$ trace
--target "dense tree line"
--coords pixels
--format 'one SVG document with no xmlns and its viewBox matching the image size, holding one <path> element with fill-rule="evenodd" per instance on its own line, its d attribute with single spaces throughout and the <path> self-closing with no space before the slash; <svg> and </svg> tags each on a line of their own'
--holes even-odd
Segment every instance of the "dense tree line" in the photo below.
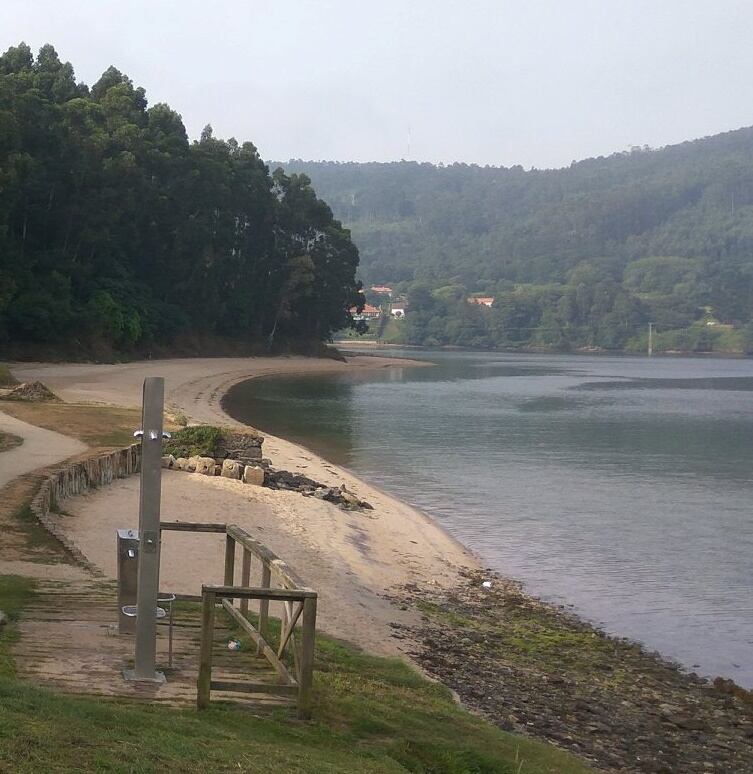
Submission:
<svg viewBox="0 0 753 774">
<path fill-rule="evenodd" d="M 136 351 L 169 344 L 185 334 L 273 345 L 327 339 L 332 332 L 352 324 L 348 309 L 358 300 L 357 251 L 347 231 L 318 196 L 305 175 L 270 172 L 252 143 L 216 139 L 208 125 L 197 142 L 189 142 L 180 115 L 163 103 L 148 107 L 145 92 L 112 66 L 91 88 L 75 80 L 73 69 L 47 44 L 35 58 L 23 43 L 0 56 L 0 345 L 19 351 L 26 343 Z"/>
<path fill-rule="evenodd" d="M 702 349 L 716 346 L 724 328 L 702 330 L 706 321 L 732 324 L 741 331 L 750 325 L 753 313 L 753 127 L 657 150 L 643 149 L 582 161 L 558 170 L 529 170 L 457 164 L 446 166 L 405 162 L 376 164 L 289 161 L 284 166 L 288 173 L 306 173 L 351 230 L 360 250 L 364 283 L 389 284 L 418 296 L 401 335 L 411 342 L 497 346 L 525 345 L 631 347 L 651 320 L 670 347 Z M 461 300 L 472 294 L 495 295 L 494 312 L 468 306 Z"/>
</svg>

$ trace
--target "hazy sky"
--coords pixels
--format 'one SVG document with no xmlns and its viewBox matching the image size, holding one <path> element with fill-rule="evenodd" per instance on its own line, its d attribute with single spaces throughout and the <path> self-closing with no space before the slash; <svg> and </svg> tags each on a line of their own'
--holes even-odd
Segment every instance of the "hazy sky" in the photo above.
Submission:
<svg viewBox="0 0 753 774">
<path fill-rule="evenodd" d="M 167 102 L 181 114 L 192 138 L 210 121 L 217 136 L 252 140 L 266 159 L 419 160 L 548 167 L 645 143 L 654 147 L 753 124 L 753 0 L 371 0 L 201 0 L 0 0 L 0 48 L 25 41 L 35 50 L 48 41 L 75 66 L 77 77 L 90 84 L 112 63 L 146 89 L 150 103 Z"/>
</svg>

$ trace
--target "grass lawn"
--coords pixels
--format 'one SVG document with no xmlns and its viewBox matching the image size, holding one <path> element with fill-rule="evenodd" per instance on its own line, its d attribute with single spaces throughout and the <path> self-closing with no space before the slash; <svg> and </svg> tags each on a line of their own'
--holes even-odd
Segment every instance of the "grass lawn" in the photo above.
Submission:
<svg viewBox="0 0 753 774">
<path fill-rule="evenodd" d="M 371 656 L 326 637 L 318 636 L 314 720 L 305 724 L 294 719 L 289 711 L 258 714 L 218 701 L 200 714 L 192 708 L 177 709 L 124 700 L 62 696 L 15 679 L 8 646 L 15 634 L 13 623 L 34 588 L 28 581 L 12 576 L 0 576 L 0 607 L 10 614 L 11 622 L 0 635 L 0 771 L 194 772 L 198 771 L 333 772 L 422 772 L 435 774 L 542 773 L 574 774 L 593 770 L 555 747 L 504 732 L 457 707 L 445 687 L 428 681 L 400 661 Z"/>
</svg>

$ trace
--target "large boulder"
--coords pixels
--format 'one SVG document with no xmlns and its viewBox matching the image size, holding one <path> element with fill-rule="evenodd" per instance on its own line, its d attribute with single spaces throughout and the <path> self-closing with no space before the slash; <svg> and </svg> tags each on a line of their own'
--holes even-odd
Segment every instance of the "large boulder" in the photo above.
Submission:
<svg viewBox="0 0 753 774">
<path fill-rule="evenodd" d="M 195 471 L 197 474 L 213 476 L 215 475 L 215 460 L 211 457 L 197 457 Z"/>
<path fill-rule="evenodd" d="M 233 432 L 223 431 L 222 436 L 215 449 L 215 456 L 220 459 L 230 459 L 244 465 L 253 464 L 262 459 L 262 446 L 264 439 L 262 435 L 252 430 L 244 432 Z"/>
<path fill-rule="evenodd" d="M 229 459 L 225 459 L 222 464 L 221 472 L 221 476 L 230 479 L 239 480 L 243 473 L 243 465 L 238 461 Z"/>
<path fill-rule="evenodd" d="M 247 465 L 243 471 L 243 475 L 242 479 L 245 484 L 250 484 L 260 486 L 264 485 L 265 472 L 263 468 L 251 465 Z"/>
<path fill-rule="evenodd" d="M 195 472 L 197 468 L 198 460 L 201 458 L 198 456 L 192 456 L 187 459 L 186 465 L 184 469 L 190 472 Z"/>
<path fill-rule="evenodd" d="M 176 459 L 173 455 L 170 454 L 162 456 L 162 467 L 164 468 L 173 469 L 177 467 L 176 463 Z"/>
<path fill-rule="evenodd" d="M 178 457 L 175 462 L 175 468 L 179 470 L 188 470 L 188 459 L 184 457 Z"/>
<path fill-rule="evenodd" d="M 353 493 L 349 491 L 342 485 L 340 492 L 340 496 L 344 504 L 356 507 L 360 506 L 361 500 Z"/>
</svg>

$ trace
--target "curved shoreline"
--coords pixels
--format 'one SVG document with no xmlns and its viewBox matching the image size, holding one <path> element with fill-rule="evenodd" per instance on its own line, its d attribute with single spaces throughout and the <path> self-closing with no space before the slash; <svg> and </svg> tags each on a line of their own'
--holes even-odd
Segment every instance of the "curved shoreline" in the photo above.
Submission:
<svg viewBox="0 0 753 774">
<path fill-rule="evenodd" d="M 390 601 L 406 585 L 451 589 L 457 586 L 463 572 L 481 567 L 479 559 L 427 515 L 300 445 L 266 433 L 263 453 L 276 468 L 308 476 L 332 487 L 345 486 L 373 506 L 374 511 L 348 512 L 315 498 L 305 498 L 299 493 L 248 486 L 221 477 L 211 478 L 165 473 L 163 487 L 163 512 L 181 513 L 180 519 L 202 521 L 210 514 L 258 533 L 263 542 L 292 565 L 321 595 L 321 623 L 325 631 L 378 654 L 405 657 L 412 644 L 396 633 L 395 625 L 414 625 L 420 613 Z M 289 358 L 206 359 L 147 361 L 122 365 L 48 364 L 20 365 L 13 368 L 16 377 L 24 381 L 41 380 L 65 401 L 139 406 L 144 377 L 161 375 L 166 381 L 166 403 L 169 412 L 180 412 L 196 422 L 241 428 L 246 426 L 224 413 L 219 401 L 230 385 L 256 377 L 300 373 L 351 373 L 359 370 L 427 365 L 423 362 L 389 358 L 355 357 L 345 362 L 293 357 Z M 75 542 L 90 561 L 110 572 L 112 527 L 135 526 L 136 481 L 112 486 L 108 493 L 94 494 L 69 505 L 69 511 L 78 517 L 64 522 Z M 216 578 L 215 559 L 196 560 L 187 571 L 194 577 Z"/>
<path fill-rule="evenodd" d="M 246 427 L 256 429 L 264 435 L 266 443 L 270 438 L 276 443 L 283 443 L 298 450 L 302 459 L 310 459 L 317 458 L 325 466 L 344 473 L 354 481 L 358 481 L 362 489 L 378 493 L 383 498 L 392 500 L 411 509 L 430 526 L 442 532 L 444 536 L 455 544 L 457 548 L 470 556 L 473 561 L 472 569 L 486 568 L 486 563 L 483 557 L 450 532 L 435 518 L 418 506 L 389 492 L 371 481 L 364 479 L 357 473 L 346 466 L 329 460 L 325 455 L 297 441 L 290 440 L 282 436 L 270 433 L 255 426 L 244 423 L 232 416 L 223 405 L 228 392 L 236 385 L 261 379 L 277 379 L 297 376 L 302 374 L 289 373 L 284 375 L 280 374 L 274 374 L 255 376 L 230 385 L 224 394 L 220 398 L 220 408 L 224 415 L 233 423 Z M 414 366 L 432 365 L 423 361 L 408 361 Z M 310 471 L 306 468 L 306 474 L 310 475 Z M 376 354 L 369 357 L 382 357 Z"/>
<path fill-rule="evenodd" d="M 325 456 L 301 443 L 261 430 L 265 439 L 264 454 L 269 457 L 270 448 L 280 464 L 274 465 L 303 475 L 312 476 L 326 484 L 331 484 L 331 475 L 338 475 L 344 480 L 348 488 L 359 493 L 368 502 L 383 500 L 391 502 L 412 510 L 426 525 L 438 531 L 468 557 L 468 566 L 473 569 L 479 569 L 485 565 L 483 558 L 444 528 L 436 519 L 415 505 L 400 498 L 367 481 L 346 467 L 330 461 Z M 214 390 L 206 408 L 211 411 L 213 420 L 220 420 L 221 424 L 256 428 L 237 419 L 227 412 L 223 404 L 228 392 L 236 385 L 260 379 L 271 379 L 309 375 L 325 376 L 337 373 L 328 368 L 292 370 L 282 372 L 262 373 L 229 379 Z M 352 354 L 351 359 L 362 357 L 382 361 L 377 368 L 406 367 L 431 367 L 431 362 L 371 354 L 365 355 Z M 309 466 L 302 464 L 317 462 L 322 471 L 315 474 Z M 363 370 L 377 370 L 369 366 Z"/>
</svg>

